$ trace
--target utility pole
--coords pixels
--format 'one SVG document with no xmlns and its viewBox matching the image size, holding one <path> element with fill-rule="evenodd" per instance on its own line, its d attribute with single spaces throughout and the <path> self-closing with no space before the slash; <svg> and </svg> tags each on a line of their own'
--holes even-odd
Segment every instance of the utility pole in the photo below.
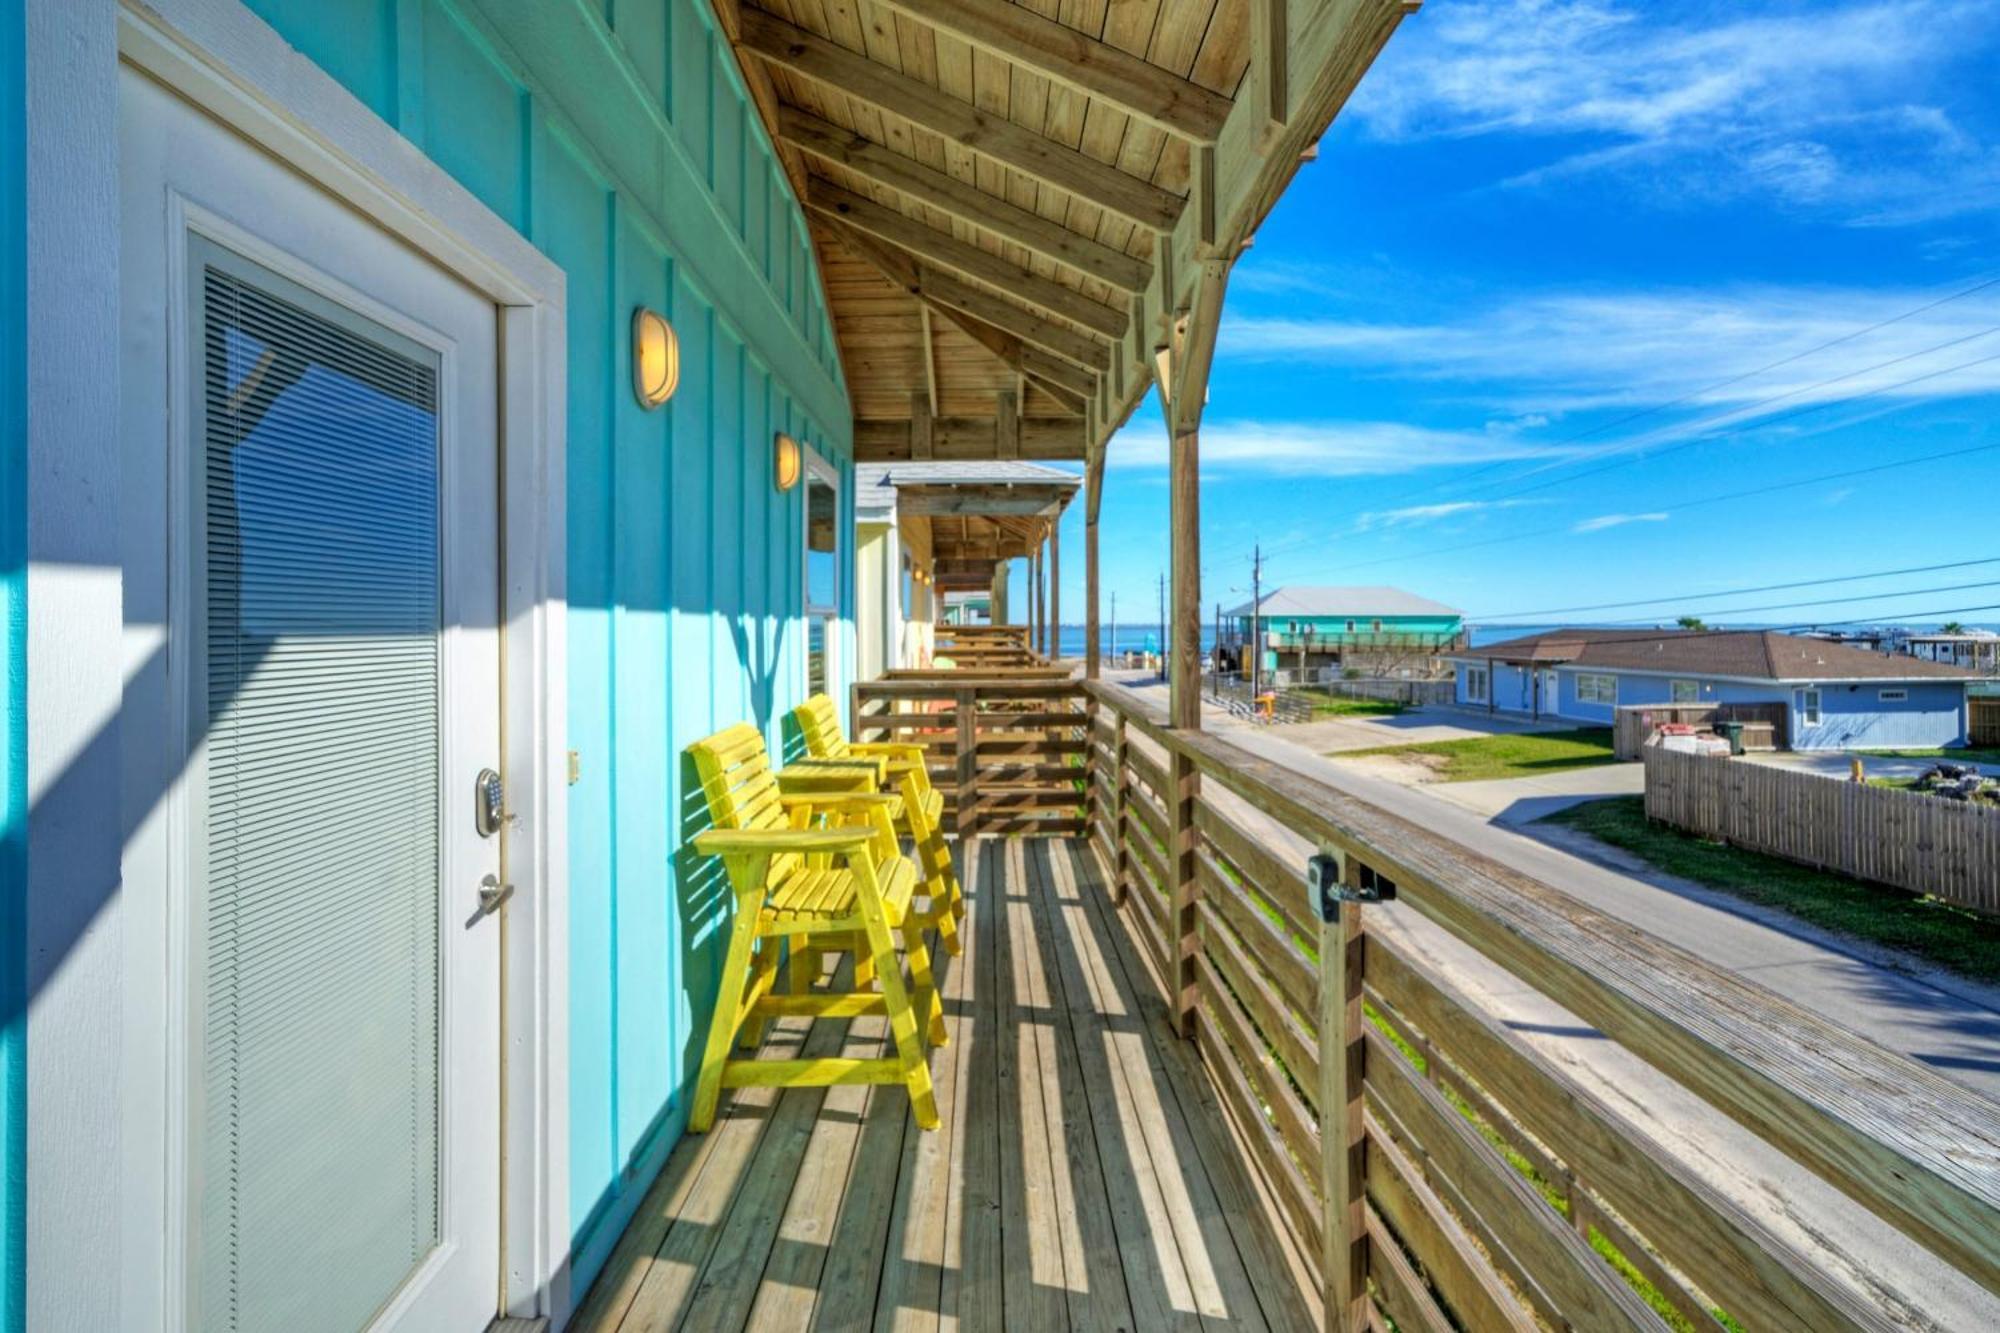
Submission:
<svg viewBox="0 0 2000 1333">
<path fill-rule="evenodd" d="M 1168 647 L 1166 638 L 1168 627 L 1165 610 L 1166 600 L 1166 575 L 1163 570 L 1158 577 L 1158 608 L 1160 632 L 1160 672 L 1162 680 L 1167 679 Z"/>
<path fill-rule="evenodd" d="M 1250 694 L 1253 705 L 1260 691 L 1261 649 L 1260 617 L 1261 605 L 1261 544 L 1253 546 L 1253 580 L 1250 625 Z"/>
<path fill-rule="evenodd" d="M 1117 641 L 1117 624 L 1116 593 L 1114 589 L 1110 595 L 1110 653 L 1115 662 L 1118 654 Z"/>
<path fill-rule="evenodd" d="M 1212 651 L 1212 695 L 1219 703 L 1221 698 L 1221 684 L 1220 653 L 1223 623 L 1222 605 L 1219 600 L 1215 605 L 1214 647 Z"/>
</svg>

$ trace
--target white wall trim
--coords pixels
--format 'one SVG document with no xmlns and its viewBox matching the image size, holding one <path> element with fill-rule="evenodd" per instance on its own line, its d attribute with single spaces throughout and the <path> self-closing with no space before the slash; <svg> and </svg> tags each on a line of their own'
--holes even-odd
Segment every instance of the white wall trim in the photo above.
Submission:
<svg viewBox="0 0 2000 1333">
<path fill-rule="evenodd" d="M 159 1270 L 126 1248 L 161 1244 L 159 1225 L 134 1222 L 121 1186 L 126 1153 L 150 1151 L 125 1141 L 124 958 L 148 941 L 123 939 L 120 894 L 120 722 L 124 621 L 118 510 L 121 487 L 118 344 L 120 224 L 117 119 L 120 56 L 493 300 L 500 309 L 503 591 L 503 747 L 510 787 L 508 875 L 517 888 L 504 934 L 504 1282 L 509 1313 L 567 1316 L 568 1164 L 564 272 L 236 0 L 47 0 L 27 6 L 29 287 L 28 518 L 30 1099 L 28 1317 L 31 1328 L 159 1328 L 166 1315 L 162 1285 L 118 1276 Z"/>
</svg>

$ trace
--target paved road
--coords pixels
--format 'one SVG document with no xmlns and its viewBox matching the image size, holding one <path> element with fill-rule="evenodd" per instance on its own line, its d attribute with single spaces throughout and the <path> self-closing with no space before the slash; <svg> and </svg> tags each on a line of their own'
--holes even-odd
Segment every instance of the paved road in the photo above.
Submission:
<svg viewBox="0 0 2000 1333">
<path fill-rule="evenodd" d="M 1431 829 L 1729 969 L 1818 1014 L 1844 1022 L 1857 1034 L 1926 1064 L 2000 1110 L 2000 993 L 1966 983 L 1925 979 L 1899 959 L 1863 956 L 1855 947 L 1692 884 L 1525 834 L 1423 788 L 1390 781 L 1290 744 L 1283 728 L 1258 727 L 1210 710 L 1203 724 L 1272 760 Z M 1437 967 L 1461 989 L 1625 1115 L 1633 1127 L 1801 1248 L 1814 1251 L 1903 1326 L 1924 1329 L 2000 1329 L 2000 1299 L 1893 1232 L 1865 1210 L 1579 1021 L 1410 910 L 1393 903 L 1371 911 L 1370 928 Z M 1276 850 L 1307 854 L 1301 840 L 1223 792 L 1213 797 Z M 1164 687 L 1127 681 L 1165 705 Z"/>
</svg>

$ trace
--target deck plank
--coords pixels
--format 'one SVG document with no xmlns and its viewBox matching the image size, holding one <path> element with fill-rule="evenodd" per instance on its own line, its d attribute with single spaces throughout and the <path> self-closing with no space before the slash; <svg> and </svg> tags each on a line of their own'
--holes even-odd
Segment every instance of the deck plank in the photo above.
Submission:
<svg viewBox="0 0 2000 1333">
<path fill-rule="evenodd" d="M 921 1132 L 904 1116 L 901 1152 L 886 1255 L 876 1290 L 875 1328 L 893 1333 L 936 1333 L 942 1324 L 944 1273 L 958 1262 L 958 1248 L 950 1231 L 951 1201 L 962 1160 L 967 1118 L 960 1109 L 971 1053 L 976 1049 L 973 979 L 980 943 L 979 912 L 971 904 L 957 931 L 962 953 L 955 958 L 943 953 L 935 960 L 950 1041 L 941 1058 L 933 1060 L 937 1100 L 943 1125 L 938 1133 Z M 962 885 L 972 881 L 963 851 L 958 854 L 958 874 Z"/>
<path fill-rule="evenodd" d="M 1125 917 L 1110 904 L 1099 869 L 1081 842 L 988 838 L 961 852 L 967 897 L 962 956 L 936 960 L 951 1042 L 931 1055 L 942 1129 L 918 1131 L 900 1086 L 731 1090 L 713 1131 L 679 1143 L 572 1326 L 587 1333 L 660 1333 L 679 1328 L 951 1330 L 1048 1329 L 1309 1329 L 1317 1316 L 1297 1288 L 1297 1260 L 1243 1162 L 1193 1046 L 1174 1035 Z M 786 1020 L 773 1025 L 765 1055 L 879 1053 L 887 1042 L 882 1018 Z"/>
</svg>

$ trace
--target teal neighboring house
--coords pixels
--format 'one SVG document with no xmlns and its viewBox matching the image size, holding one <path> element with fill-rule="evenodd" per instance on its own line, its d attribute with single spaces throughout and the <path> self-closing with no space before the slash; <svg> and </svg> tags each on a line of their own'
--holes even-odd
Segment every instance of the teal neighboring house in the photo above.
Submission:
<svg viewBox="0 0 2000 1333">
<path fill-rule="evenodd" d="M 1302 681 L 1357 670 L 1369 675 L 1425 676 L 1450 674 L 1441 655 L 1463 644 L 1464 626 L 1461 611 L 1391 586 L 1285 586 L 1265 594 L 1259 603 L 1246 602 L 1226 612 L 1223 649 L 1227 669 L 1240 669 L 1229 660 L 1247 661 L 1248 644 L 1261 645 L 1263 671 L 1296 673 Z"/>
</svg>

